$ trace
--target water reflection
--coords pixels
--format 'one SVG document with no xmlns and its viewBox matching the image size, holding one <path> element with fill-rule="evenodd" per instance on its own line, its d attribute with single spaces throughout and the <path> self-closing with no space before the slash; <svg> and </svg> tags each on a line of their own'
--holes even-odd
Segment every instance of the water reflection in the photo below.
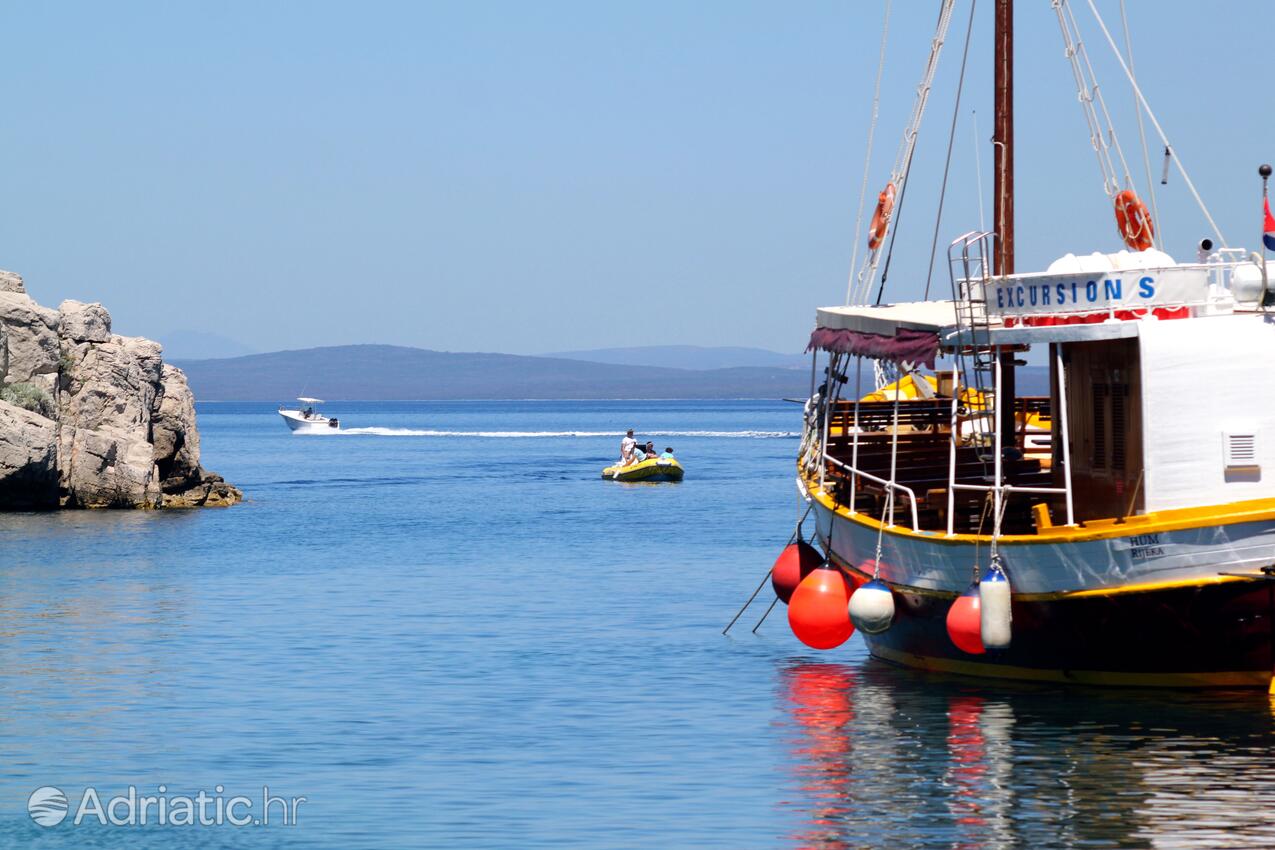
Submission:
<svg viewBox="0 0 1275 850">
<path fill-rule="evenodd" d="M 1275 722 L 1267 695 L 1247 692 L 1206 693 L 1085 690 L 979 682 L 914 673 L 868 662 L 862 666 L 795 662 L 781 668 L 779 678 L 784 735 L 796 777 L 785 805 L 796 810 L 801 825 L 790 837 L 791 847 L 919 846 L 972 849 L 1032 846 L 1275 847 Z"/>
</svg>

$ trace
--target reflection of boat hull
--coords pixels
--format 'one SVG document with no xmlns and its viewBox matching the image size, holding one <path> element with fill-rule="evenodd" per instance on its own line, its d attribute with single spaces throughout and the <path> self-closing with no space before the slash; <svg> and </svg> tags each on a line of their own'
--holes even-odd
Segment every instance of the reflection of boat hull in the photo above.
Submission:
<svg viewBox="0 0 1275 850">
<path fill-rule="evenodd" d="M 308 417 L 300 410 L 281 410 L 277 411 L 292 432 L 299 433 L 329 433 L 339 429 L 338 420 L 314 414 Z"/>
<path fill-rule="evenodd" d="M 682 480 L 684 476 L 684 470 L 675 459 L 660 459 L 656 458 L 640 462 L 627 467 L 613 466 L 605 468 L 601 474 L 602 478 L 625 481 L 669 482 Z"/>
<path fill-rule="evenodd" d="M 1154 530 L 1148 527 L 1064 542 L 1002 543 L 1001 551 L 1014 586 L 1012 646 L 976 656 L 959 651 L 946 632 L 946 616 L 954 598 L 971 582 L 976 543 L 888 528 L 882 537 L 881 575 L 895 590 L 896 619 L 885 633 L 863 636 L 870 651 L 878 658 L 910 667 L 979 676 L 1106 685 L 1183 686 L 1267 686 L 1272 668 L 1271 587 L 1263 580 L 1218 576 L 1220 568 L 1248 574 L 1274 559 L 1275 533 L 1268 520 Z M 834 562 L 860 583 L 869 579 L 880 527 L 874 522 L 839 510 L 834 521 L 826 498 L 813 493 L 821 538 L 829 541 Z"/>
</svg>

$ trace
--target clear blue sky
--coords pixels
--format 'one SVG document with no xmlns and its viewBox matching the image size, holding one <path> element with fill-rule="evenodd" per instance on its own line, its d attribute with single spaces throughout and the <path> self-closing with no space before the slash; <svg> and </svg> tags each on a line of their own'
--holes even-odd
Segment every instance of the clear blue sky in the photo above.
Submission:
<svg viewBox="0 0 1275 850">
<path fill-rule="evenodd" d="M 212 330 L 262 350 L 361 341 L 524 353 L 603 346 L 691 343 L 801 349 L 817 305 L 844 299 L 880 28 L 881 3 L 761 3 L 725 0 L 699 3 L 10 3 L 4 7 L 4 121 L 0 266 L 22 272 L 38 301 L 100 300 L 112 310 L 118 331 L 160 338 L 175 329 Z M 1256 164 L 1275 158 L 1269 2 L 1130 2 L 1137 67 L 1148 97 L 1230 241 L 1257 248 L 1260 224 Z M 1019 269 L 1037 269 L 1062 252 L 1119 248 L 1049 4 L 1043 0 L 1018 6 Z M 960 2 L 924 129 L 888 296 L 916 297 L 922 287 L 967 7 Z M 871 193 L 886 179 L 932 30 L 937 3 L 896 0 Z M 984 175 L 990 188 L 990 0 L 980 0 L 942 243 L 978 223 L 969 108 L 978 109 Z M 1129 155 L 1139 150 L 1130 95 L 1082 0 L 1076 8 Z M 1160 200 L 1170 252 L 1185 259 L 1206 228 L 1175 173 Z M 1108 23 L 1118 27 L 1118 5 L 1102 0 Z"/>
</svg>

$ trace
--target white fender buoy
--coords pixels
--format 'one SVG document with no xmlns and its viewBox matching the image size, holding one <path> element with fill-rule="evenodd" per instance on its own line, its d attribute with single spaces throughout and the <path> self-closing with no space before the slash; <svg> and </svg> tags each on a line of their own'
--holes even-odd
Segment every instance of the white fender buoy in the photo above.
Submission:
<svg viewBox="0 0 1275 850">
<path fill-rule="evenodd" d="M 1007 576 L 999 566 L 992 564 L 984 574 L 979 582 L 980 610 L 980 632 L 983 645 L 988 649 L 998 649 L 1007 648 L 1011 642 L 1011 588 Z"/>
<path fill-rule="evenodd" d="M 882 633 L 890 627 L 894 614 L 894 605 L 892 592 L 888 585 L 876 578 L 857 588 L 851 596 L 848 606 L 848 614 L 854 625 L 864 633 L 873 635 Z"/>
</svg>

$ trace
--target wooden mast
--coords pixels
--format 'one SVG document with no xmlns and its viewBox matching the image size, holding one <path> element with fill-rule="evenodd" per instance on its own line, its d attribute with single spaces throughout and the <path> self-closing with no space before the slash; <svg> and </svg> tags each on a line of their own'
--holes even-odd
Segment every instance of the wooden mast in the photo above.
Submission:
<svg viewBox="0 0 1275 850">
<path fill-rule="evenodd" d="M 994 134 L 994 225 L 996 241 L 993 257 L 993 274 L 998 276 L 1014 274 L 1014 222 L 1013 57 L 1013 0 L 995 0 Z M 1015 445 L 1015 386 L 1014 355 L 1013 351 L 1002 351 L 1000 355 L 1002 376 L 1001 397 L 996 403 L 1000 410 L 1000 430 L 1009 445 Z"/>
</svg>

